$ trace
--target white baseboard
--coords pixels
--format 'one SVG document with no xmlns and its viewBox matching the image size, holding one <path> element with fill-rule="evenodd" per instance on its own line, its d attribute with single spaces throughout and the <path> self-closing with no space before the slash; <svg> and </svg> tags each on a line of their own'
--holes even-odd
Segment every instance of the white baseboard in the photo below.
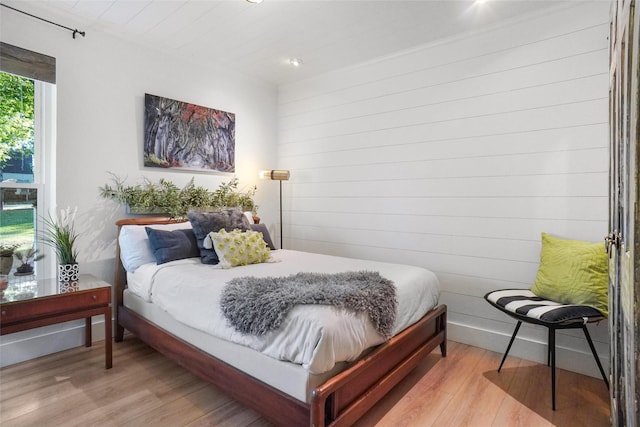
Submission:
<svg viewBox="0 0 640 427">
<path fill-rule="evenodd" d="M 0 342 L 0 368 L 64 350 L 84 345 L 84 321 L 74 321 L 59 325 L 54 325 L 20 333 L 2 336 Z M 509 340 L 510 335 L 453 322 L 448 322 L 447 338 L 454 341 L 494 351 L 503 355 Z M 601 379 L 600 373 L 590 352 L 584 352 L 560 346 L 556 348 L 556 367 Z M 524 338 L 517 336 L 509 355 L 524 359 L 546 364 L 547 350 L 547 343 Z M 104 320 L 99 317 L 92 322 L 92 341 L 99 341 L 104 339 Z M 607 373 L 610 359 L 606 356 L 600 355 L 600 360 Z"/>
<path fill-rule="evenodd" d="M 62 323 L 31 330 L 2 336 L 0 340 L 0 368 L 57 352 L 84 345 L 85 327 L 84 320 Z M 96 317 L 92 322 L 92 342 L 104 340 L 104 320 L 100 317 Z"/>
<path fill-rule="evenodd" d="M 504 354 L 511 336 L 494 331 L 479 328 L 464 324 L 448 322 L 447 339 Z M 556 367 L 570 371 L 579 373 L 601 379 L 601 374 L 591 353 L 568 348 L 556 345 Z M 518 336 L 515 340 L 509 353 L 509 357 L 513 356 L 523 359 L 545 364 L 547 363 L 547 342 L 540 342 Z M 599 355 L 601 363 L 608 376 L 610 361 L 608 355 Z"/>
</svg>

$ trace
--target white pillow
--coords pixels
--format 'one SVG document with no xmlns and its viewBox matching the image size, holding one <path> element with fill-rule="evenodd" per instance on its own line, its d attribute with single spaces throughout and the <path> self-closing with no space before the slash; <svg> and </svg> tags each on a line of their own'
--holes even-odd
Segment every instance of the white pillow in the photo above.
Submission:
<svg viewBox="0 0 640 427">
<path fill-rule="evenodd" d="M 245 211 L 244 214 L 247 219 L 249 222 L 249 224 L 255 224 L 254 218 L 253 217 L 253 213 L 250 211 Z"/>
<path fill-rule="evenodd" d="M 142 265 L 148 263 L 156 263 L 156 259 L 149 242 L 145 227 L 163 230 L 167 230 L 188 229 L 192 227 L 189 221 L 180 223 L 145 225 L 126 225 L 121 227 L 119 236 L 120 256 L 123 266 L 127 272 L 133 272 Z"/>
</svg>

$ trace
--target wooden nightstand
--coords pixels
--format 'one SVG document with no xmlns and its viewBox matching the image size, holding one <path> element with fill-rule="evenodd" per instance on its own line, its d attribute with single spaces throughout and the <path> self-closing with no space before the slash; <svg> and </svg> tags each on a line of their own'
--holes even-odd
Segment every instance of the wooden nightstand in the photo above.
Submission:
<svg viewBox="0 0 640 427">
<path fill-rule="evenodd" d="M 90 347 L 92 342 L 91 335 L 91 316 L 104 314 L 105 318 L 105 365 L 107 370 L 112 367 L 112 332 L 111 285 L 90 275 L 80 275 L 79 281 L 61 285 L 54 279 L 34 280 L 30 282 L 10 282 L 4 296 L 0 302 L 0 335 L 8 334 L 53 324 L 84 318 L 85 322 L 85 346 Z"/>
</svg>

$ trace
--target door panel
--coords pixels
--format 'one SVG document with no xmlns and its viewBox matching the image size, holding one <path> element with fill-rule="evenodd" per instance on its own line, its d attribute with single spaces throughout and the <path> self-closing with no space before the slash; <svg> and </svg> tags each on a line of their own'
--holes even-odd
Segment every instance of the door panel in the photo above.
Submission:
<svg viewBox="0 0 640 427">
<path fill-rule="evenodd" d="M 606 239 L 610 257 L 610 282 L 609 293 L 611 340 L 611 383 L 612 425 L 638 426 L 640 422 L 638 411 L 638 360 L 640 340 L 638 334 L 640 320 L 638 299 L 640 292 L 638 276 L 640 272 L 640 230 L 638 210 L 638 128 L 638 82 L 640 71 L 638 60 L 638 46 L 639 24 L 634 0 L 612 2 L 610 45 L 610 89 L 609 93 L 610 117 L 610 161 L 609 234 Z"/>
</svg>

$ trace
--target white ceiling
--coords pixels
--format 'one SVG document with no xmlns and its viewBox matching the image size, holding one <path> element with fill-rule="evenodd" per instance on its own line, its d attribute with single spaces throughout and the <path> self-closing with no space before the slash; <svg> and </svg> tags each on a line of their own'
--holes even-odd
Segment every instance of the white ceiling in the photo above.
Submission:
<svg viewBox="0 0 640 427">
<path fill-rule="evenodd" d="M 336 69 L 342 68 L 457 34 L 474 30 L 556 5 L 560 1 L 530 0 L 496 0 L 477 5 L 471 0 L 415 0 L 411 1 L 349 0 L 264 0 L 260 5 L 241 0 L 2 0 L 5 4 L 86 32 L 89 39 L 94 31 L 103 31 L 136 43 L 162 50 L 181 58 L 192 58 L 200 62 L 220 65 L 274 84 L 284 84 Z M 305 62 L 298 68 L 291 66 L 288 61 L 294 56 Z M 3 7 L 1 13 L 17 13 Z"/>
</svg>

